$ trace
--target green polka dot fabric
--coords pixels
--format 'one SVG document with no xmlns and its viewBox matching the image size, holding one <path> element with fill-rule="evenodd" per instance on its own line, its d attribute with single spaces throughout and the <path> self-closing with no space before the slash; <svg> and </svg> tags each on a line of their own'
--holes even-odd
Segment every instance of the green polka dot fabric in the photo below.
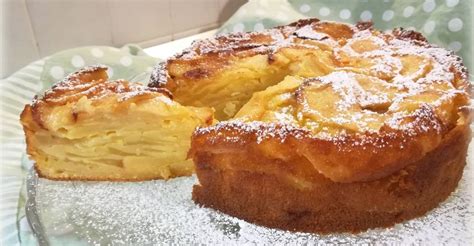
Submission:
<svg viewBox="0 0 474 246">
<path fill-rule="evenodd" d="M 361 20 L 366 21 L 371 19 L 379 30 L 390 30 L 396 27 L 401 27 L 418 31 L 424 34 L 430 42 L 454 51 L 462 57 L 465 64 L 472 72 L 472 24 L 473 0 L 316 0 L 250 0 L 247 4 L 240 8 L 233 17 L 228 20 L 220 30 L 220 33 L 247 31 L 259 31 L 271 27 L 288 23 L 303 18 L 315 17 L 324 20 L 338 21 L 350 23 L 355 23 Z"/>
<path fill-rule="evenodd" d="M 108 74 L 111 79 L 125 79 L 130 81 L 147 83 L 149 75 L 156 64 L 158 60 L 145 54 L 140 47 L 133 45 L 127 45 L 120 49 L 106 46 L 90 47 L 84 47 L 72 49 L 57 53 L 44 61 L 43 72 L 40 79 L 43 88 L 48 88 L 54 83 L 63 78 L 67 75 L 87 65 L 103 64 L 109 67 Z"/>
</svg>

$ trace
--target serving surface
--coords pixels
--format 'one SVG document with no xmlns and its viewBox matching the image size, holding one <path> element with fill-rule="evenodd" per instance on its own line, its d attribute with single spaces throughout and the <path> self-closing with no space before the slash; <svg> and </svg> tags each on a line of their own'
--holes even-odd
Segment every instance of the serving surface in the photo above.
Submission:
<svg viewBox="0 0 474 246">
<path fill-rule="evenodd" d="M 474 240 L 470 224 L 474 216 L 471 185 L 473 175 L 471 155 L 458 188 L 447 200 L 424 216 L 398 224 L 392 228 L 375 229 L 355 234 L 345 233 L 318 234 L 314 233 L 296 233 L 292 231 L 277 230 L 257 225 L 217 211 L 195 204 L 191 198 L 192 187 L 198 181 L 195 176 L 143 182 L 71 182 L 55 181 L 39 178 L 34 175 L 28 179 L 33 184 L 28 186 L 29 193 L 28 200 L 36 202 L 34 210 L 28 203 L 28 218 L 39 219 L 43 227 L 42 236 L 51 242 L 64 241 L 71 237 L 78 238 L 86 244 L 131 244 L 135 245 L 152 244 L 204 244 L 208 245 L 223 244 L 249 244 L 282 245 L 298 243 L 321 244 L 385 244 L 408 245 L 420 243 L 453 245 L 452 244 L 470 245 Z M 138 209 L 141 213 L 129 213 Z M 469 152 L 473 152 L 472 145 Z"/>
</svg>

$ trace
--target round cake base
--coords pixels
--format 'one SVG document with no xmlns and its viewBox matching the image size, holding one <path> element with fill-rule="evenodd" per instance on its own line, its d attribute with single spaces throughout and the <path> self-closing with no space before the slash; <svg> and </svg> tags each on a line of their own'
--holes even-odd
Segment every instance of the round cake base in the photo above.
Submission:
<svg viewBox="0 0 474 246">
<path fill-rule="evenodd" d="M 445 200 L 456 187 L 462 175 L 466 160 L 467 150 L 470 139 L 470 127 L 463 125 L 451 130 L 440 145 L 420 160 L 411 164 L 391 175 L 377 180 L 367 182 L 337 183 L 329 180 L 313 185 L 311 189 L 299 189 L 275 176 L 263 173 L 232 169 L 211 161 L 220 159 L 218 157 L 198 156 L 194 159 L 200 184 L 194 186 L 193 199 L 196 203 L 215 209 L 244 220 L 269 227 L 293 231 L 322 233 L 345 232 L 358 232 L 377 227 L 388 227 L 400 222 L 423 215 Z M 238 157 L 235 161 L 242 161 Z"/>
</svg>

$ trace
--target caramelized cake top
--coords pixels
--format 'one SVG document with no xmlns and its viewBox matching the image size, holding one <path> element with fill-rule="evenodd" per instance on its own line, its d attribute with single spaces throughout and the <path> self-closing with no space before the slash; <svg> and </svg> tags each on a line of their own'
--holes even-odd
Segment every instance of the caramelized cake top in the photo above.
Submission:
<svg viewBox="0 0 474 246">
<path fill-rule="evenodd" d="M 153 87 L 163 87 L 174 79 L 169 70 L 170 66 L 176 64 L 183 67 L 188 71 L 183 76 L 192 79 L 210 76 L 229 66 L 229 57 L 249 57 L 258 54 L 267 54 L 270 63 L 273 55 L 283 48 L 304 49 L 320 49 L 327 50 L 333 53 L 333 58 L 342 67 L 358 62 L 362 58 L 380 58 L 371 63 L 372 72 L 377 72 L 381 75 L 390 70 L 399 69 L 401 64 L 392 64 L 393 59 L 383 61 L 383 58 L 397 55 L 401 56 L 413 54 L 436 56 L 436 61 L 445 65 L 463 79 L 467 81 L 467 70 L 463 65 L 461 59 L 452 52 L 428 43 L 426 39 L 419 32 L 397 28 L 389 32 L 384 33 L 374 29 L 371 22 L 360 22 L 355 25 L 328 21 L 321 21 L 315 18 L 311 19 L 300 20 L 285 26 L 281 26 L 259 32 L 222 34 L 212 38 L 195 41 L 189 48 L 156 66 L 152 73 L 149 85 Z M 387 76 L 393 75 L 396 71 L 391 71 Z"/>
<path fill-rule="evenodd" d="M 147 87 L 138 83 L 132 83 L 124 80 L 108 81 L 107 66 L 97 65 L 83 68 L 76 72 L 69 75 L 61 81 L 53 85 L 51 89 L 47 90 L 42 97 L 35 97 L 34 104 L 40 103 L 40 101 L 51 105 L 62 105 L 79 99 L 84 96 L 88 98 L 96 101 L 109 96 L 117 96 L 122 101 L 138 95 L 154 94 L 159 93 L 171 98 L 171 94 L 165 89 Z"/>
<path fill-rule="evenodd" d="M 118 112 L 133 103 L 137 103 L 151 99 L 166 101 L 171 103 L 171 94 L 168 90 L 160 88 L 151 88 L 144 85 L 123 80 L 109 81 L 107 73 L 107 67 L 99 65 L 86 67 L 76 72 L 71 74 L 61 81 L 54 85 L 41 96 L 36 96 L 31 104 L 26 106 L 21 117 L 23 121 L 31 120 L 30 127 L 34 126 L 49 129 L 58 122 L 62 122 L 66 120 L 72 122 L 77 122 L 81 115 L 85 114 L 90 105 L 97 105 L 106 106 Z M 60 119 L 52 113 L 61 110 L 59 107 L 63 107 L 64 111 L 70 112 L 70 117 L 66 119 Z M 63 116 L 69 113 L 64 113 Z M 30 117 L 25 116 L 30 115 Z"/>
</svg>

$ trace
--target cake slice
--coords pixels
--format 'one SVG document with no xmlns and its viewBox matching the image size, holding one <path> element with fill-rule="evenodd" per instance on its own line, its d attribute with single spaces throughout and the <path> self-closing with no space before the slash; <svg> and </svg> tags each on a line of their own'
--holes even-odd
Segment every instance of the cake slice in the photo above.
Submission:
<svg viewBox="0 0 474 246">
<path fill-rule="evenodd" d="M 21 115 L 21 122 L 24 128 L 28 148 L 27 152 L 35 162 L 35 168 L 41 177 L 62 180 L 94 180 L 131 181 L 167 178 L 193 174 L 193 165 L 191 160 L 186 160 L 186 155 L 190 145 L 190 136 L 196 127 L 210 125 L 213 120 L 213 111 L 209 108 L 185 107 L 172 100 L 169 92 L 165 89 L 149 88 L 138 83 L 134 83 L 123 80 L 108 81 L 107 68 L 102 66 L 86 67 L 70 75 L 47 91 L 41 97 L 37 97 L 32 104 L 26 106 Z"/>
</svg>

